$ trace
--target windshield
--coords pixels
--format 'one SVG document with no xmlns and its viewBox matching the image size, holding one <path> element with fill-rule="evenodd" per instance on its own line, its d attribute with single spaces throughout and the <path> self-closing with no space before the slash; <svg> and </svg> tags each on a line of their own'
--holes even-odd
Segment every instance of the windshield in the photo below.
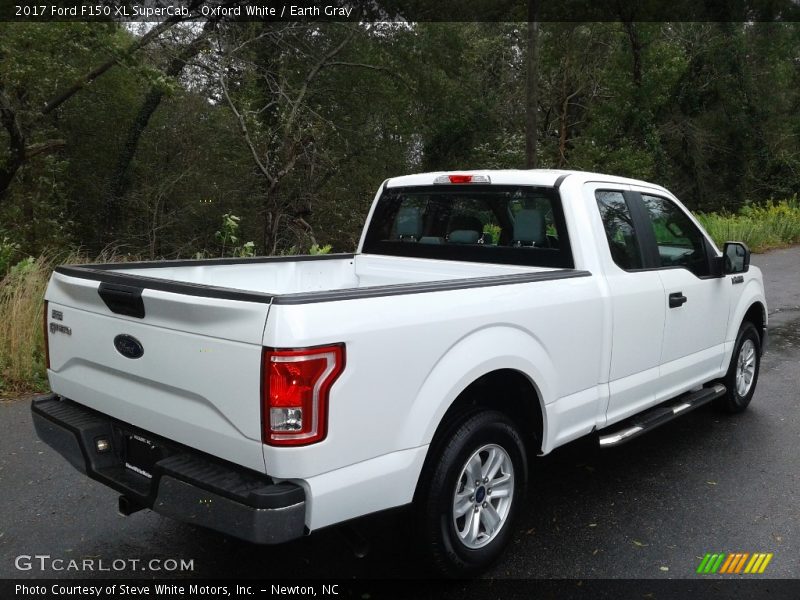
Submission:
<svg viewBox="0 0 800 600">
<path fill-rule="evenodd" d="M 365 253 L 465 261 L 570 268 L 574 267 L 559 195 L 554 188 L 524 186 L 472 185 L 441 185 L 401 188 L 387 188 L 379 200 L 369 226 L 363 249 Z"/>
</svg>

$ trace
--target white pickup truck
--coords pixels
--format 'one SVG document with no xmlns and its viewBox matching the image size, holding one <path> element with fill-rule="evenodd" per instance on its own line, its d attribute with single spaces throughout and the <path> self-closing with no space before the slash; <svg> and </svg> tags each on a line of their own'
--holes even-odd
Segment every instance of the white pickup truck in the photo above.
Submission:
<svg viewBox="0 0 800 600">
<path fill-rule="evenodd" d="M 761 272 L 749 264 L 749 250 L 741 243 L 727 243 L 721 253 L 691 214 L 664 188 L 640 181 L 583 172 L 498 170 L 409 175 L 386 180 L 376 195 L 356 254 L 82 265 L 57 267 L 47 290 L 45 310 L 50 396 L 32 403 L 37 434 L 82 472 L 120 492 L 120 513 L 146 508 L 257 543 L 280 543 L 365 514 L 411 504 L 421 546 L 441 572 L 452 575 L 474 574 L 497 558 L 513 533 L 513 520 L 524 502 L 530 458 L 592 433 L 602 447 L 615 446 L 710 401 L 730 412 L 744 411 L 753 396 L 767 334 L 767 313 Z"/>
</svg>

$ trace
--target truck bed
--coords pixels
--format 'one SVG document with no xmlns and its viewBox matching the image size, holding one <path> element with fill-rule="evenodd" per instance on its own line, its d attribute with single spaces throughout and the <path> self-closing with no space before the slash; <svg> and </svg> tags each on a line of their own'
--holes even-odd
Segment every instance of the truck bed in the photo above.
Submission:
<svg viewBox="0 0 800 600">
<path fill-rule="evenodd" d="M 303 318 L 280 319 L 269 325 L 275 304 L 302 309 L 304 305 L 324 307 L 329 302 L 507 285 L 585 275 L 581 271 L 366 255 L 325 255 L 315 256 L 62 266 L 56 269 L 47 292 L 50 357 L 49 380 L 54 392 L 138 427 L 260 472 L 266 469 L 261 443 L 260 378 L 263 345 L 295 343 L 271 339 L 288 325 L 302 328 Z M 114 348 L 119 337 L 132 337 L 145 349 L 139 357 L 126 356 Z M 330 319 L 340 324 L 337 340 L 353 327 L 352 318 L 330 313 Z M 298 328 L 297 344 L 306 344 Z M 346 314 L 363 314 L 357 306 Z"/>
<path fill-rule="evenodd" d="M 422 283 L 526 274 L 554 270 L 540 267 L 519 266 L 371 255 L 334 254 L 315 256 L 144 262 L 67 266 L 57 268 L 56 272 L 64 275 L 172 291 L 185 294 L 214 296 L 213 291 L 229 290 L 228 296 L 254 300 L 283 296 L 342 290 L 355 290 L 379 286 L 410 285 Z"/>
</svg>

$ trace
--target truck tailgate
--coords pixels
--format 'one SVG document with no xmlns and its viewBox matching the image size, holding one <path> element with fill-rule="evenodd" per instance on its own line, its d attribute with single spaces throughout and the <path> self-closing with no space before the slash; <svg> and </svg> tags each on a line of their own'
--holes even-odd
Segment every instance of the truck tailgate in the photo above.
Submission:
<svg viewBox="0 0 800 600">
<path fill-rule="evenodd" d="M 260 389 L 261 343 L 270 304 L 182 294 L 142 287 L 143 318 L 112 313 L 98 291 L 101 282 L 54 273 L 46 295 L 50 367 L 48 374 L 51 388 L 55 393 L 123 421 L 185 445 L 261 472 L 265 471 L 261 440 Z M 115 343 L 117 336 L 132 336 L 144 349 L 139 358 L 134 357 L 139 352 L 121 352 Z"/>
</svg>

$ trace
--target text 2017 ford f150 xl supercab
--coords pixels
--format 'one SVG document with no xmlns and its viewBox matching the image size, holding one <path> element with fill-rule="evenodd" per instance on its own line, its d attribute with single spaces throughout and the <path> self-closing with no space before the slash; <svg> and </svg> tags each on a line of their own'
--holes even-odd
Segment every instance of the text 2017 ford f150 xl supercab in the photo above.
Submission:
<svg viewBox="0 0 800 600">
<path fill-rule="evenodd" d="M 529 458 L 596 431 L 601 447 L 617 445 L 710 401 L 730 412 L 745 410 L 753 395 L 767 333 L 767 313 L 761 272 L 750 264 L 745 245 L 728 242 L 721 253 L 690 213 L 664 188 L 640 181 L 580 172 L 499 170 L 410 175 L 386 180 L 375 198 L 357 252 L 351 255 L 174 261 L 57 267 L 47 290 L 45 311 L 51 396 L 34 402 L 31 409 L 39 436 L 90 477 L 119 491 L 121 513 L 146 508 L 258 543 L 281 543 L 330 525 L 389 508 L 413 505 L 422 547 L 444 574 L 472 574 L 495 560 L 513 533 L 513 519 L 524 501 Z"/>
</svg>

